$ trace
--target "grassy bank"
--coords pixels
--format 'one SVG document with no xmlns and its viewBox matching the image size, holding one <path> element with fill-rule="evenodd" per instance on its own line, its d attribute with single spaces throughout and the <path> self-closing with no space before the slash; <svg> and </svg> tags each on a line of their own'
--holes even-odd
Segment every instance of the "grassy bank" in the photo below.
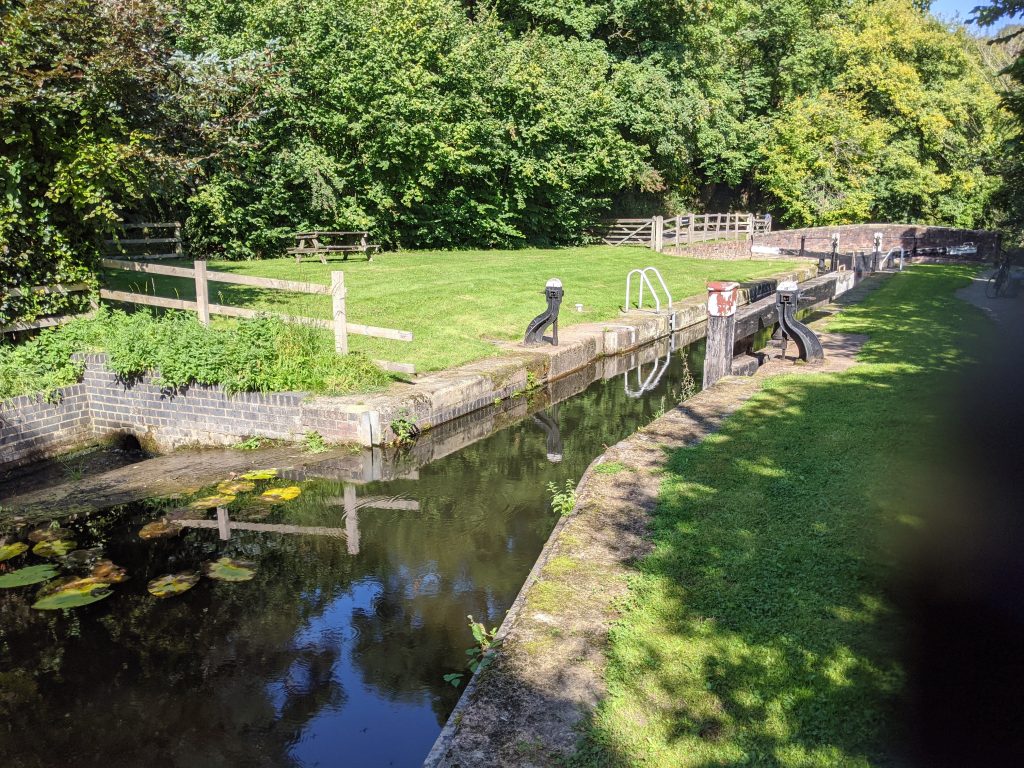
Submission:
<svg viewBox="0 0 1024 768">
<path fill-rule="evenodd" d="M 778 377 L 730 419 L 719 435 L 671 455 L 653 525 L 655 551 L 639 564 L 622 620 L 614 628 L 609 648 L 608 697 L 600 707 L 578 761 L 587 765 L 669 766 L 871 766 L 892 764 L 889 728 L 904 675 L 896 652 L 902 624 L 892 605 L 891 582 L 898 562 L 892 542 L 913 523 L 913 486 L 906 481 L 924 445 L 935 445 L 936 425 L 952 386 L 950 372 L 967 363 L 972 336 L 987 327 L 979 311 L 952 296 L 970 272 L 957 266 L 923 266 L 892 279 L 862 304 L 851 308 L 832 322 L 830 330 L 870 335 L 859 366 L 840 374 Z"/>
<path fill-rule="evenodd" d="M 204 328 L 193 315 L 179 312 L 155 313 L 144 311 L 129 313 L 104 309 L 92 318 L 75 320 L 18 345 L 0 344 L 0 399 L 37 392 L 45 393 L 79 381 L 84 364 L 71 358 L 75 352 L 107 352 L 111 369 L 127 380 L 151 370 L 159 371 L 159 383 L 171 389 L 194 383 L 222 385 L 227 391 L 307 391 L 330 394 L 371 391 L 385 387 L 392 379 L 362 355 L 337 356 L 330 336 L 308 327 L 287 324 L 275 318 L 258 318 Z"/>
<path fill-rule="evenodd" d="M 582 248 L 382 253 L 368 263 L 358 255 L 345 262 L 336 256 L 325 265 L 309 257 L 297 265 L 292 258 L 239 262 L 209 262 L 209 269 L 234 273 L 329 284 L 331 270 L 344 270 L 347 290 L 347 318 L 352 322 L 412 331 L 416 339 L 411 343 L 352 336 L 351 348 L 372 358 L 414 363 L 419 371 L 438 370 L 499 353 L 492 340 L 520 340 L 529 321 L 545 307 L 541 293 L 548 277 L 561 277 L 566 291 L 560 323 L 564 326 L 586 321 L 615 319 L 624 300 L 625 278 L 630 269 L 650 265 L 658 266 L 675 299 L 704 292 L 707 280 L 727 279 L 746 280 L 791 268 L 792 262 L 752 261 L 724 262 L 665 256 L 643 248 L 594 246 Z M 330 318 L 330 297 L 301 295 L 228 284 L 212 284 L 211 299 L 220 303 L 321 318 Z M 194 284 L 191 280 L 165 277 L 146 278 L 136 273 L 110 272 L 110 287 L 193 300 Z M 584 305 L 583 313 L 574 312 L 576 302 Z"/>
</svg>

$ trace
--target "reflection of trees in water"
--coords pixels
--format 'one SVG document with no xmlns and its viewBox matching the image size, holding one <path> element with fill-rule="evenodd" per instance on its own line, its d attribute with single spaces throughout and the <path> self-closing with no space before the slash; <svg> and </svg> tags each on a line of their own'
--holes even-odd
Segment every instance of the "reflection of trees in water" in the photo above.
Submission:
<svg viewBox="0 0 1024 768">
<path fill-rule="evenodd" d="M 660 396 L 678 386 L 681 367 L 677 358 L 652 398 L 631 400 L 615 378 L 559 406 L 558 425 L 564 448 L 563 463 L 549 463 L 544 432 L 528 420 L 419 470 L 419 478 L 359 486 L 358 495 L 417 499 L 419 511 L 359 508 L 360 554 L 352 558 L 341 539 L 235 531 L 223 545 L 214 530 L 189 530 L 177 539 L 142 542 L 134 535 L 142 518 L 120 528 L 107 553 L 133 576 L 108 600 L 62 616 L 30 611 L 22 591 L 0 591 L 0 711 L 8 726 L 0 729 L 0 746 L 12 766 L 91 765 L 288 766 L 290 749 L 314 717 L 328 709 L 358 708 L 361 691 L 343 691 L 334 670 L 347 652 L 367 683 L 384 699 L 408 702 L 429 700 L 440 724 L 460 694 L 442 681 L 442 674 L 465 665 L 464 649 L 472 643 L 465 616 L 499 624 L 554 525 L 546 485 L 579 476 L 598 453 L 651 417 Z M 144 592 L 147 580 L 164 573 L 192 568 L 223 553 L 257 561 L 256 579 L 236 585 L 205 582 L 182 597 L 157 602 Z M 345 495 L 343 483 L 318 479 L 304 484 L 300 498 L 270 514 L 256 507 L 247 513 L 269 522 L 344 528 L 343 506 L 329 502 Z M 362 579 L 374 583 L 372 605 L 357 605 L 347 625 L 322 634 L 303 631 Z M 46 733 L 47 739 L 25 740 L 25 734 Z"/>
<path fill-rule="evenodd" d="M 312 558 L 304 541 L 238 542 L 238 549 L 262 551 L 254 581 L 238 585 L 205 583 L 184 597 L 159 602 L 144 593 L 146 580 L 167 570 L 168 560 L 177 568 L 197 566 L 216 548 L 216 532 L 189 533 L 177 540 L 145 543 L 132 538 L 136 527 L 131 525 L 124 542 L 110 545 L 109 554 L 127 567 L 134 580 L 118 587 L 113 598 L 65 616 L 30 611 L 23 595 L 0 595 L 4 648 L 36 682 L 39 694 L 7 713 L 8 728 L 0 730 L 0 744 L 13 765 L 106 765 L 231 766 L 283 766 L 292 764 L 287 752 L 311 718 L 325 707 L 340 707 L 346 694 L 331 675 L 342 649 L 338 644 L 312 637 L 296 648 L 292 640 L 308 618 L 321 612 L 337 589 L 346 582 L 352 564 L 341 543 L 341 552 L 319 551 Z M 8 744 L 4 740 L 28 733 L 45 733 L 47 738 Z M 272 699 L 271 681 L 281 681 Z"/>
</svg>

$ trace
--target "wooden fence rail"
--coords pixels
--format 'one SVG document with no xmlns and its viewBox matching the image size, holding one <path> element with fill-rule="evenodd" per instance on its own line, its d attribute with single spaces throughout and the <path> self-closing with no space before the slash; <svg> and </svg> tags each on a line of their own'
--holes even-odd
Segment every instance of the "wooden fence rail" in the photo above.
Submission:
<svg viewBox="0 0 1024 768">
<path fill-rule="evenodd" d="M 668 249 L 677 254 L 684 245 L 722 239 L 742 239 L 769 232 L 771 228 L 770 216 L 743 212 L 737 213 L 682 214 L 668 218 L 657 216 L 645 219 L 615 219 L 603 222 L 601 226 L 591 231 L 591 235 L 609 245 L 642 245 L 663 253 Z"/>
<path fill-rule="evenodd" d="M 56 326 L 74 319 L 88 317 L 98 308 L 95 299 L 91 299 L 90 304 L 92 308 L 90 312 L 68 315 L 52 315 L 25 322 L 17 322 L 10 325 L 0 327 L 0 334 L 4 334 Z M 78 293 L 88 293 L 92 292 L 92 287 L 84 283 L 74 283 L 72 284 L 60 284 L 33 286 L 21 289 L 15 288 L 9 290 L 9 296 L 17 298 L 33 295 L 66 295 Z"/>
<path fill-rule="evenodd" d="M 197 260 L 191 268 L 109 259 L 103 259 L 102 264 L 105 268 L 193 279 L 195 283 L 196 302 L 102 288 L 99 297 L 108 300 L 195 312 L 204 326 L 209 324 L 211 315 L 247 318 L 270 314 L 287 322 L 334 331 L 336 351 L 340 354 L 348 354 L 348 334 L 354 334 L 403 341 L 413 341 L 412 332 L 347 322 L 344 277 L 343 271 L 333 271 L 331 285 L 259 277 L 207 270 L 205 261 Z M 332 320 L 273 313 L 247 308 L 209 303 L 209 282 L 236 284 L 301 293 L 332 296 Z M 379 360 L 374 363 L 388 371 L 410 374 L 415 373 L 415 367 L 410 364 Z"/>
<path fill-rule="evenodd" d="M 138 231 L 138 237 L 115 237 L 104 242 L 108 250 L 116 254 L 122 259 L 158 259 L 183 258 L 183 253 L 180 222 L 142 222 L 121 224 L 121 230 L 126 233 Z M 162 236 L 153 236 L 158 232 Z"/>
</svg>

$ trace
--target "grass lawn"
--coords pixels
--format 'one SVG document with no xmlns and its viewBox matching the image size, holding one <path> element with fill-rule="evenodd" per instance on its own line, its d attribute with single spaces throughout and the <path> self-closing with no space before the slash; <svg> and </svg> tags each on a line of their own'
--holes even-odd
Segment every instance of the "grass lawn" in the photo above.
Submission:
<svg viewBox="0 0 1024 768">
<path fill-rule="evenodd" d="M 411 252 L 381 253 L 369 263 L 357 256 L 344 263 L 337 256 L 325 266 L 313 258 L 296 265 L 293 258 L 240 262 L 209 262 L 212 270 L 329 284 L 331 270 L 344 270 L 347 290 L 347 318 L 352 322 L 413 331 L 416 340 L 410 343 L 350 336 L 351 350 L 365 352 L 372 358 L 415 363 L 419 371 L 442 369 L 498 353 L 490 340 L 522 339 L 527 323 L 546 306 L 541 293 L 548 277 L 560 277 L 566 290 L 561 317 L 562 326 L 586 321 L 615 319 L 624 300 L 625 278 L 629 269 L 651 265 L 658 267 L 676 299 L 703 292 L 707 280 L 728 279 L 744 280 L 781 271 L 793 264 L 785 261 L 714 261 L 665 256 L 642 248 L 596 246 L 575 248 L 503 251 Z M 211 302 L 324 318 L 330 317 L 330 297 L 295 294 L 224 284 L 211 285 Z M 191 280 L 156 276 L 149 283 L 140 273 L 108 272 L 110 287 L 194 300 L 194 285 Z M 583 314 L 574 312 L 576 302 L 585 305 Z"/>
<path fill-rule="evenodd" d="M 893 579 L 900 563 L 895 542 L 917 526 L 914 484 L 908 481 L 924 450 L 938 451 L 937 429 L 957 378 L 949 373 L 969 363 L 973 338 L 989 327 L 979 311 L 952 296 L 972 270 L 961 266 L 921 266 L 893 278 L 869 298 L 833 320 L 830 330 L 870 334 L 858 366 L 840 374 L 777 377 L 729 420 L 719 434 L 670 456 L 653 525 L 655 551 L 639 564 L 623 616 L 614 629 L 609 647 L 608 693 L 578 758 L 581 765 L 686 766 L 874 766 L 895 764 L 891 740 L 904 673 L 898 660 L 902 624 L 893 604 Z"/>
</svg>

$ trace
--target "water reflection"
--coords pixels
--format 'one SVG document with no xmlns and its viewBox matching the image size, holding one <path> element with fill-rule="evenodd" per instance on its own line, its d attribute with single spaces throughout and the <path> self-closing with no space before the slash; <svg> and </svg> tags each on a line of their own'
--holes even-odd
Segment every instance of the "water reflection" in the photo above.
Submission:
<svg viewBox="0 0 1024 768">
<path fill-rule="evenodd" d="M 563 445 L 558 422 L 558 403 L 545 411 L 541 411 L 533 415 L 534 422 L 543 429 L 546 435 L 545 441 L 547 460 L 552 463 L 560 463 L 563 458 Z"/>
<path fill-rule="evenodd" d="M 688 370 L 701 370 L 701 347 L 689 347 L 674 355 L 659 381 L 639 400 L 627 395 L 618 379 L 634 362 L 664 358 L 664 348 L 627 360 L 604 361 L 598 375 L 592 370 L 443 429 L 432 430 L 402 455 L 377 451 L 293 473 L 287 479 L 303 488 L 300 497 L 276 508 L 239 501 L 208 515 L 188 514 L 181 536 L 142 542 L 137 529 L 163 512 L 142 503 L 72 523 L 79 546 L 97 546 L 132 575 L 109 599 L 62 615 L 30 610 L 34 587 L 0 591 L 0 716 L 0 748 L 10 766 L 99 765 L 206 766 L 419 765 L 460 693 L 441 678 L 464 667 L 469 638 L 466 615 L 497 625 L 511 604 L 555 522 L 546 486 L 579 477 L 594 456 L 677 402 L 687 384 Z M 223 555 L 257 562 L 254 580 L 235 584 L 204 580 L 184 595 L 158 602 L 145 591 L 148 580 L 164 574 L 192 569 Z"/>
</svg>

